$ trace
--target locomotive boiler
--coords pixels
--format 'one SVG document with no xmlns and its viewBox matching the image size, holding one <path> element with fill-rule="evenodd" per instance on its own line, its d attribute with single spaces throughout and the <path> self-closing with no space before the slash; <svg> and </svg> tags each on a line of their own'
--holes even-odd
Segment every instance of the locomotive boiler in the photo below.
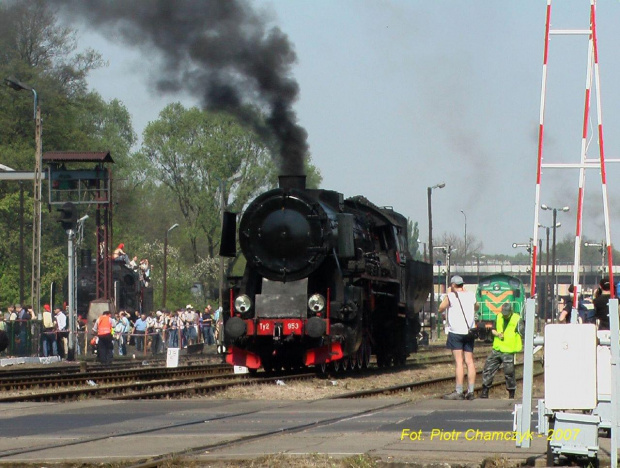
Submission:
<svg viewBox="0 0 620 468">
<path fill-rule="evenodd" d="M 243 276 L 229 278 L 230 288 L 224 305 L 225 337 L 228 363 L 247 367 L 253 370 L 263 367 L 267 370 L 332 364 L 335 369 L 367 366 L 373 353 L 379 366 L 403 363 L 408 354 L 417 350 L 417 336 L 420 329 L 419 314 L 432 288 L 432 270 L 430 264 L 413 260 L 408 250 L 407 219 L 389 207 L 377 207 L 361 195 L 346 199 L 340 192 L 305 188 L 305 176 L 280 176 L 280 187 L 261 194 L 249 204 L 239 222 L 239 245 L 247 263 Z M 220 255 L 236 256 L 236 218 L 232 213 L 225 217 Z"/>
</svg>

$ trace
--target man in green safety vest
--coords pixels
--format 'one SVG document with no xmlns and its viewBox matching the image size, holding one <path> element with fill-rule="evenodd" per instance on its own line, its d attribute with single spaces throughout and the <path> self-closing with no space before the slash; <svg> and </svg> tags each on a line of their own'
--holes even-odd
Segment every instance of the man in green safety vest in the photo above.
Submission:
<svg viewBox="0 0 620 468">
<path fill-rule="evenodd" d="M 491 331 L 494 336 L 493 349 L 486 361 L 483 371 L 483 386 L 480 398 L 488 398 L 489 390 L 493 382 L 494 376 L 502 363 L 505 376 L 507 390 L 511 399 L 515 397 L 516 383 L 515 377 L 514 358 L 515 354 L 522 350 L 522 339 L 518 330 L 520 315 L 513 312 L 512 304 L 508 303 L 502 304 L 501 314 L 497 314 L 495 329 Z"/>
</svg>

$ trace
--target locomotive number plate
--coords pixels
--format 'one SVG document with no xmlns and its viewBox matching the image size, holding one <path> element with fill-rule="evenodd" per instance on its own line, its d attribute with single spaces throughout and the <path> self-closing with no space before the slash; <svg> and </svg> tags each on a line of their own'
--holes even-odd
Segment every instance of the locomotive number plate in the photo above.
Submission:
<svg viewBox="0 0 620 468">
<path fill-rule="evenodd" d="M 272 335 L 276 329 L 276 322 L 278 326 L 279 332 L 285 335 L 301 335 L 303 331 L 303 321 L 296 319 L 287 319 L 283 320 L 262 320 L 256 325 L 257 335 Z"/>
</svg>

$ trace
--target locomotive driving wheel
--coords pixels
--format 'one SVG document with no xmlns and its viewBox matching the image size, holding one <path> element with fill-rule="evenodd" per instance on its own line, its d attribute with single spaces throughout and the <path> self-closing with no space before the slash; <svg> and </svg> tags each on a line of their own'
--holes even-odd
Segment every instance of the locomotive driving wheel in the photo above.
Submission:
<svg viewBox="0 0 620 468">
<path fill-rule="evenodd" d="M 364 353 L 363 355 L 364 342 L 362 342 L 356 353 L 355 363 L 358 370 L 361 370 L 363 367 L 363 359 Z"/>
</svg>

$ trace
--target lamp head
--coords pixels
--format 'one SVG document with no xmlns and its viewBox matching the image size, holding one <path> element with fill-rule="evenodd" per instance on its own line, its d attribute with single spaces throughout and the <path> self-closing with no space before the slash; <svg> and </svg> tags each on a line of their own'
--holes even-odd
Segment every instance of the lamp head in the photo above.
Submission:
<svg viewBox="0 0 620 468">
<path fill-rule="evenodd" d="M 4 79 L 5 86 L 6 85 L 17 91 L 26 90 L 31 90 L 32 88 L 24 84 L 12 77 L 8 77 Z"/>
</svg>

